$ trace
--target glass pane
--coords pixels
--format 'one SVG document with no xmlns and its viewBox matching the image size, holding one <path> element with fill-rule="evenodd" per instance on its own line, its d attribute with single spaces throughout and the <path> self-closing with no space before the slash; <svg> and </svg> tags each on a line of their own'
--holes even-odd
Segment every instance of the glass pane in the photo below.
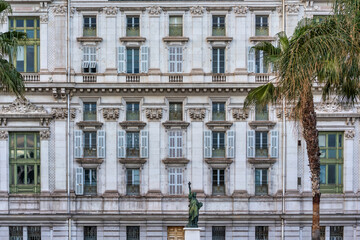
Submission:
<svg viewBox="0 0 360 240">
<path fill-rule="evenodd" d="M 26 158 L 29 159 L 34 159 L 35 157 L 35 152 L 32 148 L 31 150 L 26 150 Z"/>
<path fill-rule="evenodd" d="M 324 149 L 320 149 L 320 158 L 325 158 L 326 156 L 326 150 Z"/>
<path fill-rule="evenodd" d="M 34 135 L 32 134 L 27 134 L 26 137 L 26 147 L 29 148 L 33 148 L 34 146 Z"/>
<path fill-rule="evenodd" d="M 27 38 L 31 39 L 34 38 L 34 30 L 32 29 L 28 29 L 26 30 Z"/>
<path fill-rule="evenodd" d="M 129 240 L 139 240 L 140 238 L 140 227 L 138 226 L 127 226 L 126 229 L 126 239 Z"/>
<path fill-rule="evenodd" d="M 41 227 L 33 226 L 31 227 L 27 227 L 28 235 L 28 240 L 41 240 Z"/>
<path fill-rule="evenodd" d="M 320 184 L 326 184 L 326 166 L 324 165 L 320 165 Z"/>
<path fill-rule="evenodd" d="M 329 149 L 328 152 L 328 158 L 336 158 L 336 150 L 334 149 Z"/>
<path fill-rule="evenodd" d="M 96 240 L 97 238 L 97 227 L 95 226 L 85 226 L 84 229 L 84 239 L 87 240 Z"/>
<path fill-rule="evenodd" d="M 17 156 L 15 157 L 20 158 L 25 158 L 25 151 L 23 150 L 17 150 Z"/>
<path fill-rule="evenodd" d="M 27 59 L 25 60 L 27 61 L 26 72 L 34 72 L 35 68 L 35 55 L 34 46 L 27 46 L 26 49 L 27 49 L 26 56 Z"/>
<path fill-rule="evenodd" d="M 263 106 L 257 105 L 255 107 L 255 120 L 260 121 L 264 121 L 268 120 L 268 112 L 267 105 Z"/>
<path fill-rule="evenodd" d="M 17 184 L 24 184 L 25 182 L 25 169 L 24 165 L 18 165 L 17 168 Z"/>
<path fill-rule="evenodd" d="M 342 158 L 343 157 L 342 154 L 342 150 L 340 148 L 338 151 L 338 158 Z"/>
<path fill-rule="evenodd" d="M 328 137 L 328 147 L 336 147 L 336 134 L 329 134 Z"/>
<path fill-rule="evenodd" d="M 326 147 L 326 135 L 319 135 L 319 147 Z"/>
<path fill-rule="evenodd" d="M 41 182 L 41 178 L 40 165 L 37 165 L 37 184 L 40 184 Z"/>
<path fill-rule="evenodd" d="M 8 167 L 10 167 L 9 172 L 9 179 L 10 185 L 15 184 L 14 177 L 14 165 L 12 164 Z"/>
<path fill-rule="evenodd" d="M 338 137 L 338 147 L 342 147 L 342 134 L 339 134 Z"/>
<path fill-rule="evenodd" d="M 336 182 L 336 165 L 328 165 L 328 184 L 335 184 Z"/>
<path fill-rule="evenodd" d="M 25 146 L 25 138 L 23 134 L 18 134 L 17 137 L 17 148 L 24 148 Z"/>
<path fill-rule="evenodd" d="M 212 240 L 225 240 L 225 228 L 226 230 L 225 226 L 213 226 L 212 229 Z"/>
<path fill-rule="evenodd" d="M 35 182 L 35 178 L 34 165 L 27 165 L 27 184 L 34 184 Z"/>
<path fill-rule="evenodd" d="M 9 226 L 9 234 L 10 240 L 22 240 L 23 238 L 23 227 L 19 226 Z"/>
<path fill-rule="evenodd" d="M 174 121 L 182 121 L 182 103 L 170 103 L 169 110 L 169 120 Z"/>
<path fill-rule="evenodd" d="M 24 27 L 24 19 L 16 19 L 16 26 L 17 28 L 22 27 Z"/>
<path fill-rule="evenodd" d="M 268 240 L 268 227 L 266 226 L 256 226 L 255 229 L 255 240 Z"/>
<path fill-rule="evenodd" d="M 342 165 L 338 165 L 338 184 L 342 184 Z"/>
<path fill-rule="evenodd" d="M 26 22 L 26 26 L 27 28 L 34 27 L 34 19 L 27 19 Z"/>
<path fill-rule="evenodd" d="M 84 103 L 84 121 L 96 121 L 97 116 L 96 115 L 96 103 Z"/>
</svg>

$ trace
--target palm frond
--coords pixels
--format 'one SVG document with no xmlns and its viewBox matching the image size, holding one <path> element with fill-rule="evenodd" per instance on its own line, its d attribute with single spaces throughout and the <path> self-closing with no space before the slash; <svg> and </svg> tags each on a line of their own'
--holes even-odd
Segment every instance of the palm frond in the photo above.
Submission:
<svg viewBox="0 0 360 240">
<path fill-rule="evenodd" d="M 17 71 L 13 65 L 6 60 L 2 58 L 0 58 L 0 79 L 2 87 L 3 87 L 8 91 L 17 95 L 18 96 L 22 96 L 22 95 L 24 91 L 24 87 L 23 78 L 21 74 Z"/>
<path fill-rule="evenodd" d="M 2 0 L 0 0 L 0 13 L 3 13 L 1 12 L 6 11 L 11 12 L 11 7 L 9 3 Z"/>
<path fill-rule="evenodd" d="M 26 43 L 27 40 L 26 35 L 27 37 L 26 33 L 20 32 L 13 31 L 9 32 L 5 32 L 0 34 L 0 49 L 1 53 L 3 56 L 5 55 L 9 56 L 13 54 L 16 54 L 16 51 L 14 51 L 20 44 L 22 45 Z"/>
<path fill-rule="evenodd" d="M 276 94 L 276 88 L 274 84 L 272 83 L 268 83 L 266 84 L 251 90 L 248 94 L 245 100 L 244 107 L 245 108 L 249 107 L 250 105 L 255 104 L 262 106 L 272 102 L 276 102 L 278 98 Z"/>
</svg>

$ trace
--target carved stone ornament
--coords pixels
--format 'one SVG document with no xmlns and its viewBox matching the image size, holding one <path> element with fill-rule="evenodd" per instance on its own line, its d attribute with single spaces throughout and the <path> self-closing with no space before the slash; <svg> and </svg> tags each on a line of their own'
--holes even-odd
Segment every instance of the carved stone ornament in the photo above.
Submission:
<svg viewBox="0 0 360 240">
<path fill-rule="evenodd" d="M 234 8 L 233 6 L 234 13 L 237 14 L 246 14 L 248 11 L 248 7 L 244 6 L 235 6 Z"/>
<path fill-rule="evenodd" d="M 0 114 L 47 114 L 47 112 L 43 106 L 37 106 L 29 102 L 27 99 L 17 98 L 14 102 L 7 107 L 3 106 L 1 110 L 0 109 Z"/>
<path fill-rule="evenodd" d="M 191 120 L 196 121 L 202 121 L 205 117 L 206 109 L 204 108 L 190 108 L 189 111 L 189 115 L 191 119 Z"/>
<path fill-rule="evenodd" d="M 103 115 L 104 119 L 109 120 L 117 120 L 119 116 L 119 108 L 103 108 L 102 111 L 103 111 Z"/>
<path fill-rule="evenodd" d="M 40 139 L 43 140 L 48 140 L 50 137 L 50 131 L 48 130 L 42 130 L 44 131 L 40 131 Z"/>
<path fill-rule="evenodd" d="M 150 6 L 152 7 L 148 7 L 147 10 L 150 16 L 151 15 L 156 16 L 156 15 L 160 15 L 162 11 L 162 9 L 158 6 Z"/>
<path fill-rule="evenodd" d="M 200 6 L 194 6 L 196 7 L 191 7 L 190 9 L 190 13 L 195 16 L 201 16 L 204 12 L 204 8 Z"/>
<path fill-rule="evenodd" d="M 0 132 L 0 140 L 7 140 L 8 136 L 8 132 L 3 130 L 1 131 Z"/>
<path fill-rule="evenodd" d="M 43 15 L 40 15 L 40 22 L 43 23 L 48 23 L 48 20 L 49 18 L 47 14 Z"/>
<path fill-rule="evenodd" d="M 7 23 L 8 19 L 9 10 L 7 9 L 3 11 L 0 15 L 0 23 L 4 23 L 3 24 Z"/>
<path fill-rule="evenodd" d="M 239 121 L 240 120 L 246 120 L 248 117 L 248 112 L 241 108 L 236 108 L 232 109 L 232 112 L 233 118 Z"/>
<path fill-rule="evenodd" d="M 348 106 L 346 106 L 337 102 L 320 102 L 322 103 L 315 104 L 315 110 L 318 112 L 332 113 L 335 112 L 342 112 L 351 110 L 352 109 Z"/>
<path fill-rule="evenodd" d="M 280 6 L 276 7 L 276 9 L 278 14 L 282 14 L 282 8 L 283 7 Z"/>
<path fill-rule="evenodd" d="M 116 15 L 118 12 L 118 8 L 116 7 L 104 7 L 103 9 L 103 13 L 107 15 Z"/>
<path fill-rule="evenodd" d="M 355 136 L 355 131 L 353 130 L 349 130 L 345 131 L 345 138 L 348 139 L 353 139 Z"/>
<path fill-rule="evenodd" d="M 53 12 L 56 14 L 65 14 L 67 11 L 67 7 L 64 5 L 57 5 L 53 6 Z"/>
<path fill-rule="evenodd" d="M 68 111 L 67 108 L 52 108 L 52 112 L 53 118 L 61 120 L 67 119 L 68 115 Z M 76 110 L 74 109 L 70 109 L 70 116 L 73 120 L 76 116 Z"/>
<path fill-rule="evenodd" d="M 298 13 L 300 10 L 300 6 L 295 4 L 290 4 L 292 5 L 287 5 L 286 8 L 286 12 L 291 13 Z"/>
<path fill-rule="evenodd" d="M 146 111 L 146 117 L 150 120 L 161 120 L 163 114 L 162 111 L 163 111 L 162 108 L 147 108 Z"/>
</svg>

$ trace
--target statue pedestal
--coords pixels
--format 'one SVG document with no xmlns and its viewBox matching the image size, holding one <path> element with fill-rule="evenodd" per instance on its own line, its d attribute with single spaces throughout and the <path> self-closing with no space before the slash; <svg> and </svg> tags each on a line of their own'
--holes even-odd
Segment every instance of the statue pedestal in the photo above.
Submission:
<svg viewBox="0 0 360 240">
<path fill-rule="evenodd" d="M 185 234 L 185 240 L 200 240 L 200 234 L 201 228 L 190 228 L 186 227 L 184 228 Z"/>
</svg>

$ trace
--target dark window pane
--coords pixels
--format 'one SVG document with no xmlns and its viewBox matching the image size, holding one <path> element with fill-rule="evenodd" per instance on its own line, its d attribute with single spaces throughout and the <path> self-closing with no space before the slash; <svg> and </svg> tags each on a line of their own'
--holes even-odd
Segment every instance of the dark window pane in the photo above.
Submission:
<svg viewBox="0 0 360 240">
<path fill-rule="evenodd" d="M 342 240 L 343 238 L 343 226 L 330 226 L 330 240 Z"/>
<path fill-rule="evenodd" d="M 85 226 L 84 229 L 84 240 L 96 240 L 97 238 L 97 227 L 95 226 Z"/>
<path fill-rule="evenodd" d="M 16 19 L 16 26 L 17 28 L 22 27 L 24 27 L 24 19 Z"/>
<path fill-rule="evenodd" d="M 17 168 L 17 184 L 25 184 L 25 169 L 24 165 L 18 165 Z"/>
<path fill-rule="evenodd" d="M 182 115 L 182 103 L 170 103 L 169 106 L 169 120 L 172 121 L 181 121 L 183 120 Z"/>
<path fill-rule="evenodd" d="M 17 137 L 17 144 L 16 142 L 17 148 L 24 148 L 25 146 L 25 136 L 21 134 L 17 134 L 16 139 Z"/>
<path fill-rule="evenodd" d="M 127 103 L 126 106 L 126 120 L 135 121 L 140 119 L 139 107 L 139 103 Z"/>
<path fill-rule="evenodd" d="M 255 240 L 266 240 L 270 239 L 268 237 L 268 227 L 266 226 L 256 226 L 255 229 Z"/>
<path fill-rule="evenodd" d="M 328 184 L 335 184 L 336 180 L 336 165 L 328 165 Z"/>
<path fill-rule="evenodd" d="M 26 71 L 29 72 L 34 72 L 35 66 L 35 55 L 34 46 L 28 46 L 26 47 L 27 51 L 26 54 L 27 62 Z"/>
<path fill-rule="evenodd" d="M 27 28 L 32 27 L 34 27 L 34 19 L 27 19 L 26 22 L 26 26 Z"/>
<path fill-rule="evenodd" d="M 27 227 L 28 236 L 28 240 L 41 240 L 41 227 L 37 226 L 30 226 L 32 227 Z"/>
<path fill-rule="evenodd" d="M 138 226 L 127 226 L 126 229 L 126 239 L 129 240 L 139 240 L 140 238 L 140 227 Z"/>
<path fill-rule="evenodd" d="M 34 148 L 34 143 L 35 143 L 34 139 L 34 135 L 32 134 L 27 134 L 26 137 L 26 147 L 29 148 Z"/>
<path fill-rule="evenodd" d="M 96 121 L 97 116 L 96 111 L 96 103 L 84 103 L 84 121 Z"/>
<path fill-rule="evenodd" d="M 336 134 L 329 134 L 328 137 L 328 147 L 336 147 Z"/>
<path fill-rule="evenodd" d="M 320 184 L 326 184 L 326 166 L 324 165 L 320 165 Z"/>
<path fill-rule="evenodd" d="M 19 226 L 9 226 L 9 234 L 10 240 L 23 240 L 23 227 Z"/>
<path fill-rule="evenodd" d="M 35 182 L 35 178 L 34 165 L 27 165 L 27 184 L 34 184 Z"/>
<path fill-rule="evenodd" d="M 213 226 L 212 229 L 212 240 L 225 240 L 225 231 L 226 227 L 224 226 Z"/>
</svg>

